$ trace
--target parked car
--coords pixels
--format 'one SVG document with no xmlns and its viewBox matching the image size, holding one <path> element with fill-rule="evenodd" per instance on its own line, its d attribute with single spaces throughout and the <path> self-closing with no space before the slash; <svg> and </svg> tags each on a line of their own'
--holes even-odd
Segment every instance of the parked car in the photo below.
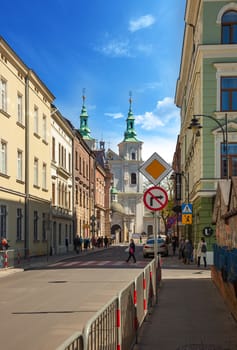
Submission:
<svg viewBox="0 0 237 350">
<path fill-rule="evenodd" d="M 143 254 L 144 258 L 148 257 L 149 256 L 154 256 L 154 243 L 155 241 L 153 236 L 152 238 L 148 238 L 146 242 L 143 246 Z M 168 245 L 166 242 L 165 238 L 161 237 L 157 237 L 157 244 L 158 254 L 160 254 L 163 256 L 168 256 Z"/>
</svg>

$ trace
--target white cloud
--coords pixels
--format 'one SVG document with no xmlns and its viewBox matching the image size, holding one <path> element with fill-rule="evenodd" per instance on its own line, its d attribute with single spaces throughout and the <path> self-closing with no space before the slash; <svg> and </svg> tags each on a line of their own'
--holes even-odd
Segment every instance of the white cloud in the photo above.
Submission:
<svg viewBox="0 0 237 350">
<path fill-rule="evenodd" d="M 145 143 L 143 143 L 142 152 L 142 157 L 144 161 L 145 161 L 150 158 L 153 153 L 155 152 L 163 158 L 167 163 L 171 164 L 172 162 L 177 140 L 173 137 L 169 138 L 162 136 L 156 135 L 158 136 L 151 136 L 147 134 L 147 135 L 143 137 L 142 141 Z"/>
<path fill-rule="evenodd" d="M 147 130 L 152 130 L 158 127 L 166 127 L 168 123 L 172 120 L 174 123 L 179 121 L 179 111 L 177 107 L 175 105 L 173 99 L 169 97 L 166 97 L 162 100 L 158 101 L 156 105 L 156 109 L 153 111 L 148 111 L 143 114 L 144 115 L 139 115 L 135 117 L 136 124 L 141 126 L 142 129 Z"/>
<path fill-rule="evenodd" d="M 142 16 L 135 20 L 130 20 L 129 25 L 129 31 L 134 32 L 139 30 L 145 28 L 149 27 L 155 23 L 155 18 L 151 15 L 144 15 L 146 16 Z"/>
<path fill-rule="evenodd" d="M 100 47 L 96 47 L 96 50 L 103 54 L 107 56 L 116 57 L 129 57 L 131 56 L 130 53 L 129 41 L 127 40 L 120 40 L 114 39 L 112 40 L 111 40 L 104 45 Z"/>
<path fill-rule="evenodd" d="M 136 50 L 139 52 L 147 54 L 145 55 L 150 55 L 152 52 L 153 48 L 151 44 L 139 44 L 136 46 Z"/>
<path fill-rule="evenodd" d="M 114 119 L 119 119 L 124 117 L 125 116 L 121 113 L 104 113 L 105 116 L 108 116 L 113 118 Z"/>
<path fill-rule="evenodd" d="M 144 113 L 146 114 L 142 115 L 135 116 L 135 120 L 136 124 L 141 125 L 141 128 L 147 130 L 151 130 L 157 127 L 162 126 L 165 124 L 160 120 L 158 116 L 157 116 L 152 112 L 146 112 Z"/>
</svg>

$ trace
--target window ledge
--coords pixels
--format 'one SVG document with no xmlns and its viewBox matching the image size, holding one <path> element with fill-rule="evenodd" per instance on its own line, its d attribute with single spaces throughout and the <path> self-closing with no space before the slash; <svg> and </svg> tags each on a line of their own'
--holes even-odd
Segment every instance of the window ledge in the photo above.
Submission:
<svg viewBox="0 0 237 350">
<path fill-rule="evenodd" d="M 39 139 L 41 138 L 39 134 L 35 132 L 34 131 L 34 136 Z"/>
<path fill-rule="evenodd" d="M 0 176 L 5 178 L 8 179 L 10 178 L 10 176 L 1 172 L 0 171 Z"/>
<path fill-rule="evenodd" d="M 40 189 L 40 186 L 34 184 L 33 187 L 37 189 Z"/>
<path fill-rule="evenodd" d="M 16 179 L 16 182 L 20 184 L 24 184 L 23 185 L 26 183 L 22 180 L 18 179 Z"/>
<path fill-rule="evenodd" d="M 18 121 L 16 122 L 17 126 L 22 127 L 20 128 L 25 129 L 25 125 Z"/>
<path fill-rule="evenodd" d="M 48 142 L 47 141 L 43 139 L 42 142 L 43 143 L 46 145 L 48 145 Z"/>
<path fill-rule="evenodd" d="M 12 117 L 5 111 L 6 110 L 1 109 L 0 108 L 0 113 L 1 113 L 8 118 Z"/>
</svg>

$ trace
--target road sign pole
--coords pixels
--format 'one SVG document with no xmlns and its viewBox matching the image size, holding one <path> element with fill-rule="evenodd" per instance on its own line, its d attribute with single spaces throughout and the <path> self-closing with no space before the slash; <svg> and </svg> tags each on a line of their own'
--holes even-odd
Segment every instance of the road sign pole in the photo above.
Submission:
<svg viewBox="0 0 237 350">
<path fill-rule="evenodd" d="M 154 237 L 154 255 L 156 267 L 157 269 L 158 261 L 158 250 L 157 237 L 158 223 L 158 219 L 157 221 L 158 217 L 156 211 L 154 214 L 154 228 L 155 232 Z"/>
</svg>

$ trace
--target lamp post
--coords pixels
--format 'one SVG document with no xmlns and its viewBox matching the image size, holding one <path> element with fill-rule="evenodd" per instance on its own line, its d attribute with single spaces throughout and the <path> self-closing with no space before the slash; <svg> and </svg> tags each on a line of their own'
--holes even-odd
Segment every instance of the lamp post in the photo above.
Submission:
<svg viewBox="0 0 237 350">
<path fill-rule="evenodd" d="M 198 117 L 205 117 L 210 119 L 216 122 L 221 129 L 223 137 L 223 143 L 225 148 L 226 164 L 226 174 L 227 180 L 229 177 L 229 168 L 228 149 L 228 138 L 227 119 L 227 114 L 225 114 L 225 123 L 224 121 L 225 130 L 224 128 L 220 121 L 213 117 L 214 116 L 203 114 L 195 114 L 197 115 L 193 115 L 193 117 L 189 126 L 188 129 L 193 129 L 191 130 L 196 131 L 202 127 L 199 122 Z M 223 173 L 223 177 L 225 177 L 224 175 Z"/>
<path fill-rule="evenodd" d="M 183 212 L 182 211 L 180 204 L 179 204 L 182 199 L 182 195 L 181 191 L 182 185 L 182 177 L 184 177 L 185 183 L 185 202 L 187 198 L 187 200 L 188 204 L 190 200 L 189 195 L 189 173 L 185 174 L 182 170 L 182 172 L 175 172 L 171 175 L 171 179 L 174 180 L 175 180 L 175 198 L 177 205 L 172 209 L 175 211 L 176 215 L 177 224 L 176 228 L 177 232 L 177 236 L 179 237 L 179 224 L 178 226 L 179 214 Z"/>
<path fill-rule="evenodd" d="M 175 186 L 176 184 L 175 192 L 176 200 L 178 201 L 182 200 L 181 189 L 181 177 L 183 177 L 185 181 L 185 200 L 186 198 L 186 193 L 187 195 L 187 200 L 189 204 L 189 173 L 185 174 L 182 170 L 182 172 L 176 172 L 172 174 L 172 179 L 175 180 Z"/>
</svg>

